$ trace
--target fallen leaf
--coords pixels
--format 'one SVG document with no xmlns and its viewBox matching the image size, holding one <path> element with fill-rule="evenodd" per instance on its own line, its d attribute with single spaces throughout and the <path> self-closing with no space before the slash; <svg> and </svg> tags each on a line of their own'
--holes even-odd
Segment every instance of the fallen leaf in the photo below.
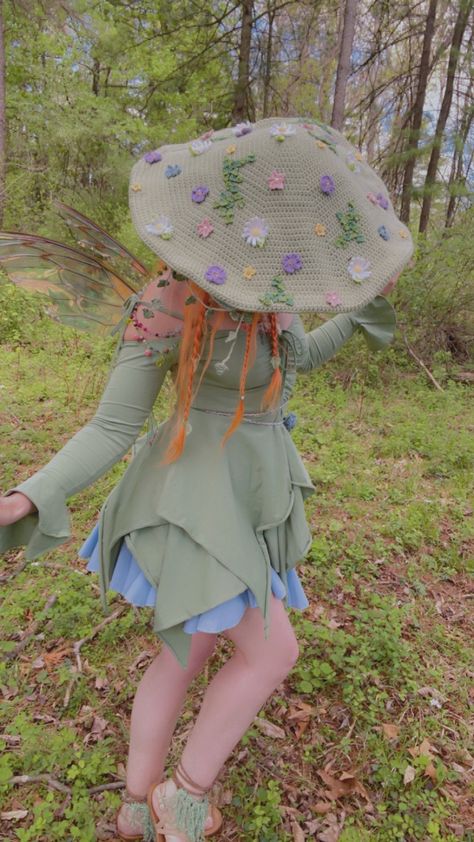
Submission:
<svg viewBox="0 0 474 842">
<path fill-rule="evenodd" d="M 319 815 L 324 815 L 332 809 L 333 805 L 331 802 L 318 801 L 312 808 L 312 811 Z"/>
<path fill-rule="evenodd" d="M 98 676 L 95 681 L 95 689 L 100 690 L 107 689 L 109 686 L 109 682 L 107 678 Z"/>
<path fill-rule="evenodd" d="M 2 812 L 1 815 L 2 820 L 8 821 L 13 820 L 20 820 L 24 818 L 28 815 L 28 810 L 14 810 L 12 811 Z"/>
<path fill-rule="evenodd" d="M 403 781 L 405 785 L 406 785 L 410 783 L 414 780 L 416 774 L 416 770 L 411 766 L 407 766 L 405 770 L 404 775 Z"/>
<path fill-rule="evenodd" d="M 430 762 L 427 766 L 424 772 L 424 775 L 430 777 L 430 779 L 436 782 L 437 778 L 436 774 L 436 770 L 433 764 L 433 763 Z"/>
<path fill-rule="evenodd" d="M 291 825 L 293 837 L 293 842 L 305 842 L 305 836 L 303 831 L 299 824 L 293 821 Z"/>
<path fill-rule="evenodd" d="M 318 833 L 317 838 L 320 842 L 338 842 L 340 836 L 342 831 L 345 820 L 345 813 L 343 812 L 339 821 L 335 814 L 328 814 L 325 820 L 326 826 L 322 832 Z"/>
<path fill-rule="evenodd" d="M 272 737 L 276 739 L 286 739 L 286 734 L 284 730 L 278 726 L 275 725 L 271 722 L 269 720 L 257 717 L 254 721 L 254 724 L 267 736 Z"/>
<path fill-rule="evenodd" d="M 400 730 L 399 726 L 391 723 L 383 723 L 382 726 L 383 732 L 385 737 L 389 739 L 394 739 L 398 737 Z"/>
<path fill-rule="evenodd" d="M 357 793 L 369 801 L 368 794 L 360 781 L 351 773 L 343 772 L 339 779 L 332 776 L 324 770 L 318 770 L 317 773 L 330 789 L 323 795 L 332 800 L 336 800 L 345 796 Z"/>
<path fill-rule="evenodd" d="M 436 749 L 431 745 L 429 741 L 425 738 L 422 743 L 417 746 L 409 748 L 408 751 L 412 757 L 425 756 L 432 759 L 435 753 L 437 753 Z"/>
</svg>

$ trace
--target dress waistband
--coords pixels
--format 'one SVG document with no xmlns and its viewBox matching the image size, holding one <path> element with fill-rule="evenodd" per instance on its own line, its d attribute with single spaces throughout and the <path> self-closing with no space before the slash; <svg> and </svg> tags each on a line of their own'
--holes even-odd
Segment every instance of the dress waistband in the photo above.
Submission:
<svg viewBox="0 0 474 842">
<path fill-rule="evenodd" d="M 244 422 L 268 426 L 284 426 L 284 418 L 271 421 L 259 420 L 259 416 L 269 414 L 266 412 L 257 412 L 251 413 L 244 413 L 242 420 Z M 191 410 L 207 413 L 230 417 L 234 415 L 234 411 L 228 411 L 192 406 L 191 405 Z"/>
</svg>

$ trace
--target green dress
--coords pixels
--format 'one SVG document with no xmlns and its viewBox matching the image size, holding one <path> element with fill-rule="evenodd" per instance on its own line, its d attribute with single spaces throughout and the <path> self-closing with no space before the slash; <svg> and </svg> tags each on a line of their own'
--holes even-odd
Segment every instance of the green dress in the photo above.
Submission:
<svg viewBox="0 0 474 842">
<path fill-rule="evenodd" d="M 273 371 L 268 336 L 262 332 L 257 334 L 257 355 L 247 377 L 244 420 L 223 448 L 221 442 L 236 408 L 245 339 L 244 331 L 239 331 L 229 359 L 229 330 L 217 331 L 212 358 L 191 408 L 183 456 L 171 464 L 162 464 L 171 426 L 168 419 L 140 445 L 122 477 L 105 502 L 99 520 L 100 578 L 103 601 L 124 539 L 148 581 L 156 588 L 158 596 L 154 611 L 154 630 L 186 665 L 191 637 L 182 629 L 186 620 L 210 609 L 250 588 L 268 626 L 272 567 L 285 585 L 287 574 L 308 551 L 312 538 L 305 516 L 304 501 L 315 489 L 283 421 L 284 405 L 290 395 L 297 371 L 313 371 L 331 357 L 357 330 L 361 330 L 371 350 L 383 348 L 392 340 L 395 324 L 394 310 L 380 295 L 362 310 L 338 315 L 307 334 L 298 315 L 279 338 L 284 380 L 282 403 L 278 409 L 264 412 L 259 408 Z M 156 340 L 150 357 L 137 342 L 122 342 L 107 385 L 94 418 L 72 438 L 46 466 L 11 491 L 21 491 L 32 500 L 39 512 L 0 530 L 0 551 L 26 544 L 26 557 L 32 559 L 64 542 L 71 535 L 66 499 L 95 481 L 131 448 L 148 417 L 168 371 L 177 361 L 180 341 L 179 337 Z"/>
</svg>

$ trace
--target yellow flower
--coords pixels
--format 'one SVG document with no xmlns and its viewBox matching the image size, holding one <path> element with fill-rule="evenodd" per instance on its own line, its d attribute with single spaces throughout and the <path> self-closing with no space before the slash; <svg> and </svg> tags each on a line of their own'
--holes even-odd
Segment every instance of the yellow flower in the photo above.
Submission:
<svg viewBox="0 0 474 842">
<path fill-rule="evenodd" d="M 319 223 L 314 226 L 314 232 L 316 235 L 321 237 L 326 235 L 327 231 L 326 226 L 322 224 Z"/>
<path fill-rule="evenodd" d="M 140 192 L 142 189 L 142 185 L 138 183 L 135 183 L 131 185 L 131 190 L 134 192 Z"/>
<path fill-rule="evenodd" d="M 402 229 L 399 232 L 400 237 L 404 239 L 406 239 L 408 238 L 408 234 L 406 230 Z"/>
<path fill-rule="evenodd" d="M 232 154 L 236 152 L 236 146 L 235 144 L 231 144 L 225 150 L 227 154 Z"/>
<path fill-rule="evenodd" d="M 354 155 L 355 159 L 358 161 L 363 161 L 363 157 L 360 151 L 356 151 Z"/>
<path fill-rule="evenodd" d="M 245 279 L 250 280 L 255 276 L 257 269 L 256 271 L 255 267 L 249 265 L 245 267 L 243 271 L 243 275 Z"/>
<path fill-rule="evenodd" d="M 316 140 L 316 144 L 320 149 L 324 149 L 328 146 L 325 143 L 319 140 Z"/>
</svg>

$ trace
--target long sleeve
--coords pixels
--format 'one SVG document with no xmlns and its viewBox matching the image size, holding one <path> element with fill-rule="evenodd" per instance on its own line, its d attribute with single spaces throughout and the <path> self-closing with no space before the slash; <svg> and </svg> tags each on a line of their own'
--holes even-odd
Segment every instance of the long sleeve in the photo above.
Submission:
<svg viewBox="0 0 474 842">
<path fill-rule="evenodd" d="M 300 318 L 296 317 L 289 329 L 285 334 L 293 350 L 297 370 L 307 372 L 319 367 L 332 357 L 357 330 L 361 330 L 369 348 L 376 351 L 387 346 L 392 340 L 396 324 L 395 313 L 390 303 L 383 296 L 377 296 L 374 300 L 360 310 L 339 314 L 312 331 L 306 333 Z"/>
<path fill-rule="evenodd" d="M 109 469 L 127 452 L 138 436 L 151 410 L 172 361 L 173 353 L 164 354 L 157 365 L 157 354 L 144 355 L 142 347 L 135 342 L 126 342 L 122 346 L 95 415 L 51 460 L 45 467 L 10 491 L 21 491 L 32 501 L 39 511 L 7 527 L 0 528 L 0 552 L 15 546 L 27 545 L 26 558 L 33 558 L 65 541 L 70 535 L 69 513 L 66 504 L 67 498 L 91 484 Z M 170 341 L 161 340 L 156 343 L 158 352 L 169 348 Z"/>
</svg>

